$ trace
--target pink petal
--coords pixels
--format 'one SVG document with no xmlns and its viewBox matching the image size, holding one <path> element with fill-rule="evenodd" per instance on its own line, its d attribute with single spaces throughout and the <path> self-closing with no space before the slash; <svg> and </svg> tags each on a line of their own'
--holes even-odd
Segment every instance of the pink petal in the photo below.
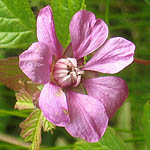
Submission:
<svg viewBox="0 0 150 150">
<path fill-rule="evenodd" d="M 106 110 L 108 115 L 110 118 L 114 115 L 118 108 L 120 108 L 126 98 L 127 98 L 128 94 L 128 88 L 125 82 L 125 81 L 120 78 L 116 77 L 108 76 L 109 77 L 104 77 L 89 79 L 84 81 L 84 85 L 88 93 L 88 95 L 92 96 L 101 101 L 105 107 Z"/>
<path fill-rule="evenodd" d="M 46 6 L 45 8 L 41 9 L 41 11 L 39 13 L 37 20 L 37 36 L 39 41 L 44 43 L 48 45 L 50 50 L 51 50 L 52 54 L 59 58 L 62 56 L 63 49 L 56 36 L 55 27 L 53 18 L 52 11 L 50 7 L 51 6 Z"/>
<path fill-rule="evenodd" d="M 50 66 L 52 59 L 51 54 L 49 49 L 45 44 L 40 42 L 36 42 L 31 45 L 28 50 L 24 51 L 19 57 L 19 63 L 20 67 L 25 74 L 34 82 L 36 83 L 40 83 L 44 84 L 48 82 L 49 82 L 50 78 Z"/>
<path fill-rule="evenodd" d="M 107 127 L 108 123 L 108 117 L 106 113 L 105 109 L 102 103 L 93 97 L 86 95 L 81 94 L 70 91 L 67 94 L 67 100 L 69 112 L 70 120 L 69 124 L 67 124 L 65 128 L 72 136 L 77 137 L 83 138 L 89 142 L 97 142 L 103 135 Z"/>
<path fill-rule="evenodd" d="M 51 83 L 47 83 L 42 90 L 41 95 L 40 93 L 39 104 L 40 108 L 42 111 L 47 120 L 58 126 L 62 126 L 62 127 L 66 125 L 69 121 L 68 109 L 66 99 L 66 97 L 64 93 L 60 87 L 55 85 Z"/>
<path fill-rule="evenodd" d="M 97 51 L 90 61 L 88 61 L 86 65 L 85 65 L 83 69 L 86 70 L 91 70 L 100 72 L 105 73 L 109 73 L 111 74 L 116 73 L 120 71 L 127 66 L 132 63 L 134 58 L 133 57 L 134 55 L 135 45 L 131 42 L 125 39 L 120 37 L 115 37 L 117 38 L 112 38 L 106 42 L 104 46 Z"/>
<path fill-rule="evenodd" d="M 108 28 L 104 21 L 100 19 L 96 19 L 94 14 L 85 10 L 80 10 L 82 11 L 78 11 L 73 17 L 70 24 L 70 31 L 71 35 L 72 47 L 74 52 L 74 56 L 78 59 L 82 58 L 82 57 L 87 55 L 95 50 L 101 46 L 105 41 L 108 35 Z"/>
</svg>

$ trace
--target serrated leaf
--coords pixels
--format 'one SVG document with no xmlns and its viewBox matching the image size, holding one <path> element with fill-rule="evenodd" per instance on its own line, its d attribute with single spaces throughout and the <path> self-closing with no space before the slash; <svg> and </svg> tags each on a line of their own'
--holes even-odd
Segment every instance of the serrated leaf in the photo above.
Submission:
<svg viewBox="0 0 150 150">
<path fill-rule="evenodd" d="M 148 149 L 149 150 L 150 150 L 150 103 L 148 102 L 147 102 L 144 107 L 143 123 L 144 127 L 144 134 Z"/>
<path fill-rule="evenodd" d="M 21 48 L 23 49 L 28 47 L 32 42 L 36 40 L 36 23 L 35 18 L 28 2 L 28 0 L 0 0 L 0 48 Z"/>
<path fill-rule="evenodd" d="M 0 62 L 0 82 L 7 86 L 8 87 L 16 91 L 19 91 L 21 89 L 25 89 L 28 93 L 33 94 L 37 91 L 36 84 L 33 84 L 31 80 L 23 73 L 19 67 L 19 63 L 18 65 L 19 60 L 18 57 L 12 57 L 5 59 L 1 59 Z"/>
<path fill-rule="evenodd" d="M 24 73 L 20 70 L 18 62 L 19 61 L 18 57 L 11 57 L 9 58 L 0 60 L 0 82 L 1 82 L 7 86 L 8 87 L 12 89 L 17 91 L 23 87 L 25 87 L 25 83 L 28 81 L 30 81 Z"/>
<path fill-rule="evenodd" d="M 103 145 L 107 146 L 110 150 L 126 150 L 127 148 L 125 144 L 121 138 L 121 136 L 120 138 L 118 134 L 117 136 L 117 134 L 114 130 L 113 128 L 108 127 L 107 130 L 104 135 L 100 141 Z"/>
<path fill-rule="evenodd" d="M 51 123 L 43 116 L 42 124 L 43 128 L 44 133 L 45 132 L 52 131 L 55 127 L 56 126 Z"/>
<path fill-rule="evenodd" d="M 110 149 L 99 142 L 95 143 L 80 142 L 79 142 L 78 142 L 74 144 L 74 146 L 73 150 L 112 150 Z"/>
<path fill-rule="evenodd" d="M 26 120 L 21 123 L 20 126 L 22 128 L 21 135 L 24 139 L 27 143 L 27 141 L 31 141 L 32 143 L 30 149 L 33 150 L 38 150 L 40 149 L 41 139 L 41 134 L 42 120 L 43 116 L 41 110 L 39 109 L 35 109 L 29 116 Z"/>
<path fill-rule="evenodd" d="M 69 34 L 69 24 L 73 15 L 78 11 L 81 9 L 85 9 L 85 0 L 52 0 L 51 4 L 53 11 L 55 24 L 57 36 L 64 48 L 66 48 L 66 47 L 69 43 L 70 39 Z"/>
<path fill-rule="evenodd" d="M 34 109 L 35 107 L 33 103 L 32 98 L 33 98 L 31 94 L 29 94 L 26 90 L 22 89 L 23 90 L 19 90 L 19 93 L 16 93 L 16 97 L 17 101 L 15 105 L 15 109 L 23 110 L 24 109 Z"/>
</svg>

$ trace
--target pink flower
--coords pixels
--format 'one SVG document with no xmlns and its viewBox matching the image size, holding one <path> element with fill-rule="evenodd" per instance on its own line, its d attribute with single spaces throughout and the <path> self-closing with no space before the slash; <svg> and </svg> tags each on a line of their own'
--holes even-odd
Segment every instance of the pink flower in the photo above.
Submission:
<svg viewBox="0 0 150 150">
<path fill-rule="evenodd" d="M 82 138 L 90 142 L 97 142 L 103 135 L 107 127 L 109 118 L 111 118 L 127 97 L 128 95 L 128 89 L 126 83 L 120 78 L 111 76 L 103 77 L 98 77 L 95 72 L 98 72 L 112 74 L 119 72 L 133 61 L 133 58 L 135 47 L 133 43 L 121 37 L 117 37 L 106 40 L 108 36 L 108 28 L 104 21 L 100 19 L 96 19 L 94 14 L 85 10 L 78 11 L 73 17 L 69 27 L 71 39 L 71 42 L 66 50 L 63 49 L 56 36 L 55 28 L 52 13 L 50 6 L 47 6 L 40 11 L 37 20 L 37 34 L 38 42 L 34 43 L 25 51 L 20 56 L 20 67 L 25 74 L 34 82 L 37 83 L 44 84 L 44 87 L 41 92 L 39 99 L 39 106 L 47 120 L 58 126 L 64 127 L 73 136 Z M 91 59 L 84 65 L 84 57 L 96 51 Z"/>
</svg>

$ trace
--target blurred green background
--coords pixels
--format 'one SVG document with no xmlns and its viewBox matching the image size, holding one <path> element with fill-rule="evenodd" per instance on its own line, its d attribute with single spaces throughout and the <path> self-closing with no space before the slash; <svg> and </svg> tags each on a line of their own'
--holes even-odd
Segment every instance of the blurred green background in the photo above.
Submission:
<svg viewBox="0 0 150 150">
<path fill-rule="evenodd" d="M 136 51 L 135 58 L 150 60 L 150 1 L 146 0 L 109 0 L 111 1 L 103 0 L 86 0 L 86 9 L 95 13 L 97 18 L 101 18 L 105 20 L 108 24 L 109 28 L 109 37 L 120 36 L 128 39 L 135 43 L 136 47 Z M 139 65 L 136 61 L 119 73 L 115 75 L 123 78 L 128 84 L 130 93 L 128 98 L 122 108 L 118 111 L 116 116 L 109 122 L 110 126 L 114 128 L 122 137 L 127 145 L 129 150 L 144 150 L 146 149 L 143 130 L 145 129 L 142 122 L 143 110 L 144 105 L 150 98 L 150 65 L 140 64 Z M 11 90 L 4 86 L 0 82 L 0 136 L 2 136 L 1 134 L 12 136 L 15 137 L 14 140 L 21 140 L 21 137 L 19 136 L 21 129 L 19 129 L 19 123 L 26 119 L 23 117 L 17 117 L 13 111 L 14 105 L 16 101 L 15 97 L 15 93 Z M 57 127 L 53 134 L 47 133 L 43 133 L 42 145 L 51 146 L 55 146 L 71 144 L 77 141 L 69 135 L 65 130 L 65 129 Z M 29 0 L 31 7 L 34 13 L 36 17 L 41 8 L 50 3 L 50 0 Z M 6 58 L 12 56 L 17 56 L 24 50 L 20 49 L 0 49 L 0 59 Z M 16 149 L 10 144 L 8 149 L 8 144 L 4 142 L 0 141 L 0 150 L 9 150 Z"/>
</svg>

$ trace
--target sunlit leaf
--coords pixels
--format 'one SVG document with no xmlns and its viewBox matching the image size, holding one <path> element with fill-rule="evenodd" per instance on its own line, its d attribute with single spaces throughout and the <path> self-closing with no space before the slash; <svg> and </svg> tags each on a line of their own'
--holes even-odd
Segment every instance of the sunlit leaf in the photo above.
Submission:
<svg viewBox="0 0 150 150">
<path fill-rule="evenodd" d="M 64 47 L 66 47 L 68 44 L 70 40 L 69 33 L 69 24 L 73 15 L 78 11 L 81 9 L 85 9 L 85 0 L 52 0 L 51 5 L 53 10 L 54 16 L 55 25 L 56 27 L 56 31 L 58 38 L 63 46 Z"/>
<path fill-rule="evenodd" d="M 36 23 L 35 18 L 31 10 L 28 0 L 0 0 L 0 48 L 22 48 L 22 49 L 26 48 L 34 41 L 36 41 Z"/>
<path fill-rule="evenodd" d="M 118 136 L 116 132 L 112 128 L 108 127 L 107 130 L 104 135 L 100 141 L 103 145 L 107 146 L 110 150 L 126 150 L 127 148 L 125 144 L 121 138 L 121 137 Z"/>
<path fill-rule="evenodd" d="M 35 107 L 32 101 L 33 96 L 23 89 L 18 92 L 20 93 L 16 93 L 16 97 L 17 101 L 15 105 L 15 108 L 20 110 L 25 109 L 31 109 L 35 108 Z"/>
<path fill-rule="evenodd" d="M 112 150 L 110 149 L 99 142 L 95 143 L 81 142 L 77 142 L 74 146 L 73 150 Z"/>
<path fill-rule="evenodd" d="M 43 115 L 41 111 L 41 110 L 36 108 L 28 117 L 28 118 L 21 123 L 20 126 L 22 128 L 21 135 L 24 139 L 26 142 L 30 141 L 32 142 L 31 147 L 30 149 L 33 150 L 39 150 L 41 142 L 41 132 L 42 126 L 44 131 L 51 131 L 56 127 L 53 124 L 46 120 L 46 119 Z"/>
<path fill-rule="evenodd" d="M 21 135 L 25 140 L 26 141 L 30 141 L 32 142 L 31 146 L 31 150 L 39 150 L 41 141 L 41 134 L 42 120 L 43 116 L 41 111 L 39 109 L 35 109 L 29 116 L 26 120 L 21 123 L 20 126 L 22 128 Z"/>
<path fill-rule="evenodd" d="M 43 118 L 42 123 L 44 132 L 51 131 L 52 133 L 52 130 L 56 127 L 51 123 L 43 116 Z"/>
<path fill-rule="evenodd" d="M 144 107 L 143 123 L 144 127 L 144 134 L 148 148 L 148 150 L 150 150 L 150 103 L 148 102 L 147 102 Z"/>
</svg>

